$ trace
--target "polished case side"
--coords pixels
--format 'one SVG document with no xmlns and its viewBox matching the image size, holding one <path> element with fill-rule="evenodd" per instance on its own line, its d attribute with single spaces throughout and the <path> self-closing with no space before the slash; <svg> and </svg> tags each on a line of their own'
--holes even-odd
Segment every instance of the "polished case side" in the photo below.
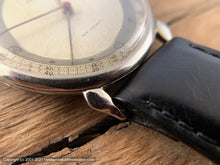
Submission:
<svg viewBox="0 0 220 165">
<path fill-rule="evenodd" d="M 148 18 L 145 24 L 145 29 L 139 42 L 132 51 L 127 59 L 123 61 L 123 62 L 103 71 L 96 72 L 92 74 L 77 76 L 53 76 L 55 77 L 47 76 L 43 76 L 31 73 L 25 72 L 10 68 L 2 63 L 0 66 L 0 71 L 1 75 L 0 80 L 1 82 L 14 87 L 21 89 L 39 93 L 50 94 L 68 94 L 80 92 L 85 90 L 109 85 L 119 80 L 127 75 L 133 71 L 145 58 L 154 40 L 157 29 L 156 28 L 156 24 L 148 1 L 146 1 L 147 13 Z"/>
</svg>

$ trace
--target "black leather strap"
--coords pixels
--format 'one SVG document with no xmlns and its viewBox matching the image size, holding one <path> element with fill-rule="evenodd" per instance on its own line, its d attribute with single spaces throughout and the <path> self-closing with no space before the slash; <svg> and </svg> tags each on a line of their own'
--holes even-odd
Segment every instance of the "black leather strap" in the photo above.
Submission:
<svg viewBox="0 0 220 165">
<path fill-rule="evenodd" d="M 144 124 L 150 121 L 164 130 L 166 130 L 188 144 L 194 147 L 214 160 L 220 163 L 220 52 L 214 50 L 200 45 L 195 44 L 187 40 L 180 38 L 176 38 L 167 43 L 152 56 L 140 69 L 130 82 L 123 87 L 114 97 L 115 104 L 125 111 L 125 113 L 129 119 Z"/>
</svg>

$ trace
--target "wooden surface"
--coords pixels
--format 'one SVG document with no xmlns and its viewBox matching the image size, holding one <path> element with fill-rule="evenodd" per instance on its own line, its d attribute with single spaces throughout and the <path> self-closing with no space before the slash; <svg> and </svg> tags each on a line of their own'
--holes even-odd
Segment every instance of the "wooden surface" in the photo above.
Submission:
<svg viewBox="0 0 220 165">
<path fill-rule="evenodd" d="M 81 164 L 85 165 L 90 164 L 122 165 L 127 164 L 135 165 L 140 164 L 188 164 L 192 165 L 197 164 L 201 165 L 214 164 L 214 163 L 181 142 L 176 142 L 164 136 L 157 132 L 134 123 L 120 123 L 116 120 L 109 118 L 105 115 L 91 110 L 87 105 L 82 96 L 46 96 L 13 89 L 4 85 L 0 84 L 0 155 L 1 159 L 0 164 L 13 164 L 6 158 L 31 158 L 40 158 L 36 164 L 52 164 L 49 160 L 43 158 L 63 158 L 64 161 L 68 158 L 90 158 L 96 160 L 92 162 L 75 163 L 71 162 L 53 162 L 53 164 Z M 208 0 L 150 0 L 156 17 L 169 24 L 175 36 L 181 36 L 189 39 L 193 41 L 220 50 L 220 0 Z"/>
</svg>

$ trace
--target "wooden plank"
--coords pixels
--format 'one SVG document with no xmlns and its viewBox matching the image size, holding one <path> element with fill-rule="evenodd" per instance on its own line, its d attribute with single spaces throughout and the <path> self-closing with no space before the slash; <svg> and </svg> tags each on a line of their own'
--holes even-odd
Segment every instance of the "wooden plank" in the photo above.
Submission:
<svg viewBox="0 0 220 165">
<path fill-rule="evenodd" d="M 64 160 L 72 158 L 78 159 L 83 158 L 91 159 L 95 159 L 95 162 L 84 162 L 80 165 L 88 165 L 90 164 L 95 165 L 112 165 L 110 164 L 119 165 L 124 165 L 128 164 L 137 165 L 160 164 L 176 164 L 193 165 L 197 164 L 200 165 L 205 165 L 212 164 L 212 162 L 205 158 L 189 147 L 185 145 L 180 142 L 175 142 L 169 138 L 157 132 L 134 123 L 123 123 L 115 126 L 110 129 L 103 135 L 90 142 L 82 147 L 73 149 L 66 148 L 59 152 L 53 153 L 45 158 L 45 160 L 52 158 L 60 158 Z M 73 162 L 56 162 L 55 165 L 58 164 L 73 164 Z M 52 162 L 44 162 L 45 165 L 48 165 Z M 35 165 L 42 164 L 42 162 L 40 162 Z"/>
<path fill-rule="evenodd" d="M 82 96 L 45 96 L 17 90 L 0 84 L 0 157 L 4 158 L 9 157 L 24 157 L 30 155 L 37 155 L 44 158 L 50 157 L 73 158 L 71 157 L 82 158 L 95 158 L 96 162 L 81 164 L 213 164 L 212 162 L 189 147 L 180 142 L 176 142 L 152 130 L 136 124 L 127 125 L 127 123 L 123 123 L 117 126 L 114 126 L 105 132 L 111 124 L 103 128 L 99 126 L 94 128 L 90 128 L 105 119 L 106 115 L 91 110 L 86 104 Z M 183 1 L 179 0 L 151 0 L 152 5 L 155 17 L 169 23 L 175 36 L 181 36 L 202 44 L 218 49 L 220 44 L 220 38 L 215 36 L 220 35 L 220 24 L 218 20 L 220 16 L 219 8 L 220 4 L 220 0 L 187 0 Z M 74 164 L 71 162 L 57 162 L 54 164 Z M 49 147 L 57 147 L 58 152 L 50 153 L 55 151 Z M 51 162 L 41 162 L 37 164 L 51 164 Z M 0 164 L 9 164 L 9 162 L 2 161 Z M 85 129 L 91 133 L 85 133 Z M 84 133 L 81 138 L 77 137 Z M 154 50 L 158 45 L 156 43 Z M 79 142 L 75 142 L 79 138 Z"/>
<path fill-rule="evenodd" d="M 201 44 L 220 50 L 219 45 L 220 40 L 218 36 L 220 33 L 220 21 L 217 20 L 220 18 L 220 0 L 208 0 L 210 1 L 202 0 L 193 0 L 195 1 L 187 0 L 183 1 L 177 0 L 166 0 L 168 1 L 160 0 L 151 0 L 152 7 L 156 18 L 161 20 L 169 24 L 174 36 L 180 36 Z"/>
<path fill-rule="evenodd" d="M 220 38 L 218 37 L 220 33 L 220 21 L 218 21 L 220 17 L 220 2 L 219 0 L 217 1 L 212 2 L 214 3 L 209 3 L 212 1 L 207 1 L 210 2 L 205 4 L 207 5 L 201 4 L 200 8 L 196 9 L 188 16 L 184 19 L 180 20 L 177 22 L 171 25 L 171 28 L 173 32 L 174 36 L 180 36 L 188 39 L 195 42 L 214 48 L 218 50 L 220 50 Z"/>
<path fill-rule="evenodd" d="M 89 110 L 87 105 L 82 96 L 46 96 L 41 95 L 18 90 L 0 84 L 0 103 L 1 107 L 0 114 L 0 157 L 21 157 L 32 154 L 39 151 L 44 148 L 50 144 L 61 140 L 66 137 L 68 137 L 70 141 L 78 137 L 79 134 L 88 128 L 92 126 L 103 119 L 106 115 L 97 112 L 92 110 Z"/>
</svg>

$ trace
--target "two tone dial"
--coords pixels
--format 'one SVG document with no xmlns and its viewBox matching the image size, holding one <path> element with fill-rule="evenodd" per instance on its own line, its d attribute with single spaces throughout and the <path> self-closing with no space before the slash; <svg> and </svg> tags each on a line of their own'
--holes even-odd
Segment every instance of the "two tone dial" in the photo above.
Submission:
<svg viewBox="0 0 220 165">
<path fill-rule="evenodd" d="M 131 51 L 134 50 L 143 33 L 144 27 L 148 17 L 145 5 L 145 0 L 70 0 L 66 1 L 58 0 L 7 0 L 1 0 L 0 5 L 1 10 L 0 17 L 0 59 L 2 63 L 12 68 L 20 71 L 43 76 L 79 76 L 107 70 L 121 63 L 129 57 Z"/>
</svg>

